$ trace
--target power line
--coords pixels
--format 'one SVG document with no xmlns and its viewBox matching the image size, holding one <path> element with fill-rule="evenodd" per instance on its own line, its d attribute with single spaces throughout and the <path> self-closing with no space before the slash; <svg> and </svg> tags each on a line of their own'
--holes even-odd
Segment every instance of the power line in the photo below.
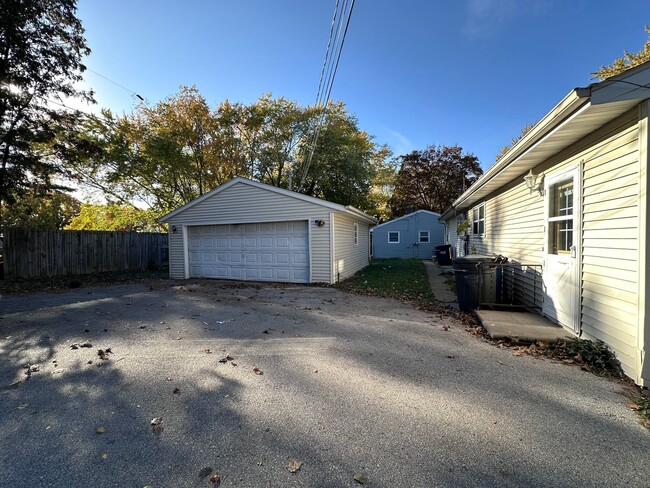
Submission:
<svg viewBox="0 0 650 488">
<path fill-rule="evenodd" d="M 312 137 L 308 141 L 307 147 L 310 152 L 303 168 L 299 185 L 299 189 L 303 187 L 311 164 L 318 139 L 326 118 L 328 106 L 332 89 L 350 22 L 355 0 L 345 0 L 339 12 L 339 7 L 340 1 L 337 0 L 334 12 L 320 80 L 316 100 L 316 107 L 322 106 L 321 112 L 315 125 Z M 330 51 L 333 45 L 332 55 L 330 57 Z M 325 79 L 325 85 L 322 84 Z M 350 6 L 348 10 L 348 2 Z"/>
<path fill-rule="evenodd" d="M 86 68 L 87 70 L 104 79 L 112 83 L 130 93 L 142 101 L 146 100 L 140 95 L 134 91 L 107 77 L 90 68 Z"/>
</svg>

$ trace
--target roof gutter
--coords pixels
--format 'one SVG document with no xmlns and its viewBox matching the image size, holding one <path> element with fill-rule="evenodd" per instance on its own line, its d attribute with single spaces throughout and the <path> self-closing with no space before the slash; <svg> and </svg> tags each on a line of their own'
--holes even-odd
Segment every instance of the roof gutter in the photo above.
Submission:
<svg viewBox="0 0 650 488">
<path fill-rule="evenodd" d="M 441 219 L 446 219 L 477 191 L 516 160 L 578 111 L 590 102 L 591 88 L 575 88 L 561 101 L 521 139 L 498 161 L 489 168 L 481 177 L 453 202 L 452 206 L 442 214 Z"/>
<path fill-rule="evenodd" d="M 346 211 L 350 212 L 356 216 L 360 217 L 367 222 L 372 224 L 376 224 L 377 220 L 358 209 L 352 206 L 348 205 L 349 206 L 345 206 Z"/>
</svg>

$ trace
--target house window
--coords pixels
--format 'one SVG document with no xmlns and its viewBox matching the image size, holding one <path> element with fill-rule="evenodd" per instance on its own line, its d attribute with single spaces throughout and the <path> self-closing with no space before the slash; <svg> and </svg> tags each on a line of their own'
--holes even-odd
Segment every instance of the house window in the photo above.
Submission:
<svg viewBox="0 0 650 488">
<path fill-rule="evenodd" d="M 551 254 L 567 254 L 571 252 L 571 248 L 573 244 L 573 181 L 556 184 L 552 186 L 550 190 L 549 237 L 550 241 L 549 246 Z"/>
<path fill-rule="evenodd" d="M 400 232 L 398 231 L 391 231 L 389 232 L 388 233 L 388 243 L 399 243 L 400 241 Z"/>
<path fill-rule="evenodd" d="M 358 224 L 355 223 L 354 226 L 354 245 L 357 246 L 358 244 Z"/>
<path fill-rule="evenodd" d="M 481 204 L 473 209 L 473 216 L 472 223 L 473 223 L 472 227 L 473 231 L 472 230 L 473 235 L 483 235 L 485 230 L 485 204 Z"/>
<path fill-rule="evenodd" d="M 419 231 L 419 243 L 429 243 L 430 241 L 430 231 L 426 230 L 424 231 Z"/>
</svg>

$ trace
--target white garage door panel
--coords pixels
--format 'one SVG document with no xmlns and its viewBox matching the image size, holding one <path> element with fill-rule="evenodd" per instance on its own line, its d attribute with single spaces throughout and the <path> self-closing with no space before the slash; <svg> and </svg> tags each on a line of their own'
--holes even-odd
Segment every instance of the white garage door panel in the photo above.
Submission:
<svg viewBox="0 0 650 488">
<path fill-rule="evenodd" d="M 264 281 L 309 282 L 308 230 L 306 221 L 250 224 L 232 224 L 192 227 L 188 227 L 189 245 L 190 277 L 201 277 Z"/>
</svg>

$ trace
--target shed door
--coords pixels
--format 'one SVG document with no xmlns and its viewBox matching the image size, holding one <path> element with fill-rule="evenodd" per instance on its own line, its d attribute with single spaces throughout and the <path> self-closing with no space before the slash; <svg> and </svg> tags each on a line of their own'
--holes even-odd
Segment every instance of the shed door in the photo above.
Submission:
<svg viewBox="0 0 650 488">
<path fill-rule="evenodd" d="M 577 169 L 549 179 L 545 182 L 546 213 L 545 238 L 545 263 L 543 276 L 545 294 L 543 308 L 543 313 L 568 329 L 576 332 L 580 331 L 579 308 L 579 287 L 578 274 L 579 230 L 579 182 Z"/>
<path fill-rule="evenodd" d="M 290 222 L 279 222 L 198 226 L 188 228 L 190 277 L 195 278 L 199 277 L 259 281 L 271 281 L 305 283 L 309 283 L 308 226 L 307 221 L 292 221 Z"/>
</svg>

